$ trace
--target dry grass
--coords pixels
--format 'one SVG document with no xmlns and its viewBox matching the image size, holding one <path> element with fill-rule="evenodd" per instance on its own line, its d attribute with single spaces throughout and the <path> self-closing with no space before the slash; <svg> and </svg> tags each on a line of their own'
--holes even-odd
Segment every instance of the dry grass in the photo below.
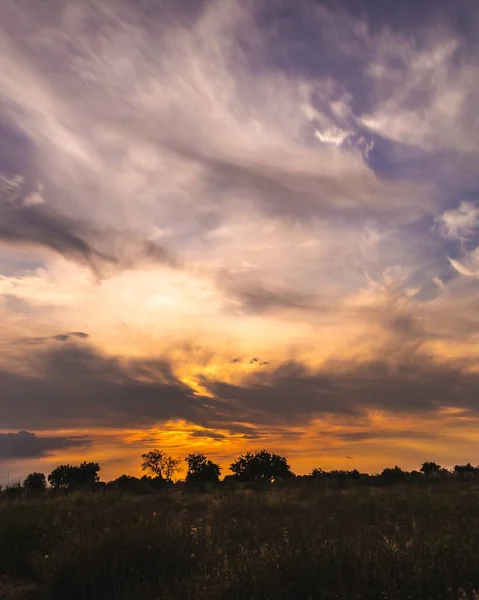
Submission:
<svg viewBox="0 0 479 600">
<path fill-rule="evenodd" d="M 150 496 L 130 496 L 105 493 L 2 499 L 0 503 L 0 598 L 22 599 L 154 600 L 347 599 L 472 599 L 479 588 L 479 491 L 473 487 L 403 488 L 399 486 L 382 489 L 358 489 L 342 492 L 310 488 L 228 493 L 190 494 L 160 492 Z"/>
</svg>

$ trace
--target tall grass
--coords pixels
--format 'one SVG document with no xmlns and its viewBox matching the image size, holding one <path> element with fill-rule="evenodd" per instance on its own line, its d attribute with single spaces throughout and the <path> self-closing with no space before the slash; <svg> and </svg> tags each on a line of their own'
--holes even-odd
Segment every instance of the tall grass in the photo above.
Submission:
<svg viewBox="0 0 479 600">
<path fill-rule="evenodd" d="M 146 496 L 103 494 L 26 497 L 0 500 L 0 598 L 53 600 L 135 600 L 202 599 L 206 600 L 295 599 L 472 599 L 479 588 L 479 490 L 473 487 L 396 488 L 339 490 L 293 489 L 202 494 L 162 493 Z"/>
</svg>

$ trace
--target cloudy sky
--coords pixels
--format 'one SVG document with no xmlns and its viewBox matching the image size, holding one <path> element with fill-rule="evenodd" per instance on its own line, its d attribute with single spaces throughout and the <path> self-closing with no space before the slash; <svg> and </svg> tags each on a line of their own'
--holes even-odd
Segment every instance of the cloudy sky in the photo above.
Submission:
<svg viewBox="0 0 479 600">
<path fill-rule="evenodd" d="M 479 8 L 471 1 L 381 0 L 210 0 L 72 0 L 2 0 L 0 16 L 0 476 L 48 470 L 60 462 L 99 459 L 104 477 L 139 472 L 139 454 L 158 445 L 175 456 L 202 450 L 225 466 L 240 452 L 264 447 L 287 455 L 296 473 L 321 468 L 356 468 L 372 472 L 394 464 L 416 469 L 423 460 L 436 460 L 448 467 L 479 455 L 479 57 Z"/>
</svg>

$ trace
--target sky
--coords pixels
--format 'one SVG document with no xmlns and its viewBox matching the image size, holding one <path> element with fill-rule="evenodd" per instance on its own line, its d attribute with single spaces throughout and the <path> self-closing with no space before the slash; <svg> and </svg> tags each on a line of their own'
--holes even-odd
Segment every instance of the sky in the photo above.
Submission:
<svg viewBox="0 0 479 600">
<path fill-rule="evenodd" d="M 265 448 L 287 456 L 294 472 L 354 468 L 373 473 L 397 464 L 410 470 L 431 459 L 448 467 L 479 455 L 479 7 L 467 0 L 267 0 L 77 0 L 2 0 L 0 18 L 0 477 L 21 477 L 34 470 L 48 473 L 56 464 L 99 460 L 103 479 L 140 472 L 141 454 L 157 446 L 175 457 L 202 451 L 226 468 L 243 451 Z"/>
</svg>

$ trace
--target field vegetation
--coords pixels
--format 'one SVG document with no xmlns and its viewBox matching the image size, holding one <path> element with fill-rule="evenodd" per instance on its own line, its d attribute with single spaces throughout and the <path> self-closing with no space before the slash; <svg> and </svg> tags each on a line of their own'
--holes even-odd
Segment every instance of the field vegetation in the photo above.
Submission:
<svg viewBox="0 0 479 600">
<path fill-rule="evenodd" d="M 296 600 L 318 600 L 473 599 L 479 590 L 479 490 L 475 471 L 444 471 L 437 465 L 412 474 L 394 468 L 377 476 L 364 476 L 355 471 L 327 473 L 318 469 L 306 477 L 257 477 L 240 462 L 233 478 L 219 481 L 216 466 L 201 455 L 189 455 L 189 475 L 184 482 L 171 483 L 161 474 L 139 478 L 124 476 L 107 484 L 100 484 L 94 463 L 58 468 L 58 480 L 62 483 L 45 488 L 45 478 L 35 473 L 20 486 L 4 490 L 0 495 L 0 599 L 5 600 Z M 249 483 L 241 479 L 242 472 L 248 472 Z M 65 472 L 75 478 L 65 483 Z M 198 473 L 209 474 L 204 482 Z M 279 462 L 284 476 L 286 467 Z"/>
<path fill-rule="evenodd" d="M 217 490 L 206 494 L 173 489 L 143 494 L 112 492 L 93 493 L 83 492 L 21 495 L 0 500 L 0 561 L 2 598 L 70 600 L 265 599 L 410 599 L 474 598 L 479 586 L 479 490 L 475 485 L 462 483 L 453 485 L 434 485 L 330 488 L 319 486 L 271 486 L 262 490 Z"/>
</svg>

